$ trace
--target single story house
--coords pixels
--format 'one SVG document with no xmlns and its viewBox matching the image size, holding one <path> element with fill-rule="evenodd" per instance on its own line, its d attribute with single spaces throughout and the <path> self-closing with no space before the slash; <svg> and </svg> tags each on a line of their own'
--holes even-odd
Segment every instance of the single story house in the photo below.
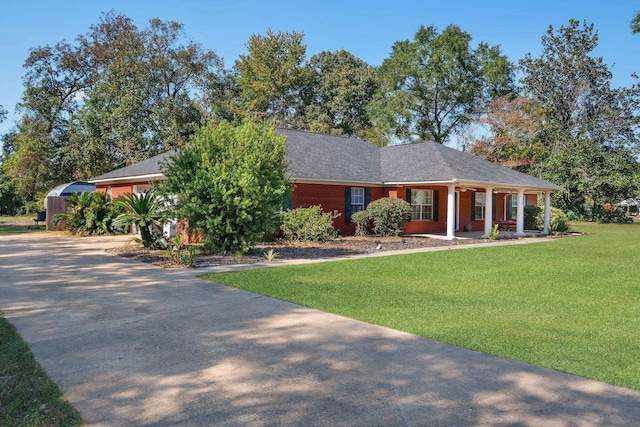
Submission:
<svg viewBox="0 0 640 427">
<path fill-rule="evenodd" d="M 544 233 L 548 230 L 550 215 L 550 193 L 562 187 L 481 159 L 434 142 L 378 147 L 360 139 L 279 128 L 278 133 L 286 135 L 286 145 L 289 164 L 288 171 L 293 188 L 290 204 L 291 208 L 321 205 L 324 211 L 337 211 L 342 214 L 334 220 L 334 228 L 345 234 L 353 234 L 355 226 L 350 220 L 352 213 L 365 209 L 369 202 L 384 197 L 400 198 L 410 203 L 412 208 L 411 220 L 405 226 L 405 234 L 440 233 L 453 240 L 456 231 L 463 231 L 469 224 L 473 230 L 483 230 L 488 237 L 494 223 L 502 222 L 515 223 L 516 235 L 524 234 L 524 205 L 537 203 L 539 195 L 544 198 L 545 209 Z M 162 181 L 164 177 L 160 162 L 174 153 L 170 151 L 138 163 L 112 171 L 89 180 L 97 189 L 115 198 L 127 192 L 141 192 L 150 189 L 152 181 Z"/>
</svg>

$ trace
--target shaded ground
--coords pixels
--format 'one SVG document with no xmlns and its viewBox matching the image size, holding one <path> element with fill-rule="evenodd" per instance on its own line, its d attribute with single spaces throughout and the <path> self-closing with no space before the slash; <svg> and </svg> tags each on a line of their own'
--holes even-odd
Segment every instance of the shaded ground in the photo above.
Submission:
<svg viewBox="0 0 640 427">
<path fill-rule="evenodd" d="M 220 265 L 237 264 L 249 264 L 267 261 L 267 254 L 271 249 L 277 253 L 275 259 L 279 260 L 292 259 L 312 259 L 337 257 L 370 253 L 382 251 L 397 250 L 441 246 L 456 246 L 465 244 L 486 242 L 486 240 L 473 239 L 455 240 L 450 241 L 425 237 L 410 236 L 402 237 L 364 237 L 346 236 L 322 243 L 303 243 L 280 241 L 256 245 L 249 253 L 240 257 L 216 255 L 198 255 L 193 267 L 210 267 Z M 123 257 L 153 264 L 167 266 L 167 258 L 162 250 L 153 250 L 135 245 L 130 245 L 108 250 L 108 252 L 115 253 Z"/>
</svg>

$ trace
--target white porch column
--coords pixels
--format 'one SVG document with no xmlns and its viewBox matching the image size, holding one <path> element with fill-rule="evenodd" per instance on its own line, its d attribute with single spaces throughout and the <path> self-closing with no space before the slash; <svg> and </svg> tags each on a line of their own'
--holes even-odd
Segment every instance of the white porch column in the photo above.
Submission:
<svg viewBox="0 0 640 427">
<path fill-rule="evenodd" d="M 446 214 L 447 222 L 447 227 L 446 240 L 453 240 L 455 237 L 454 231 L 455 231 L 455 185 L 448 185 L 447 202 L 447 216 Z"/>
<path fill-rule="evenodd" d="M 492 213 L 493 205 L 493 192 L 492 194 L 493 188 L 491 187 L 486 187 L 485 192 L 486 196 L 485 197 L 486 202 L 485 211 L 485 216 L 484 233 L 483 238 L 489 238 L 492 230 L 493 220 L 493 211 Z"/>
<path fill-rule="evenodd" d="M 524 190 L 520 189 L 517 193 L 517 214 L 516 235 L 519 236 L 524 236 Z"/>
<path fill-rule="evenodd" d="M 544 219 L 543 234 L 549 234 L 549 229 L 551 213 L 550 209 L 551 201 L 551 192 L 546 190 L 545 195 L 544 210 Z"/>
</svg>

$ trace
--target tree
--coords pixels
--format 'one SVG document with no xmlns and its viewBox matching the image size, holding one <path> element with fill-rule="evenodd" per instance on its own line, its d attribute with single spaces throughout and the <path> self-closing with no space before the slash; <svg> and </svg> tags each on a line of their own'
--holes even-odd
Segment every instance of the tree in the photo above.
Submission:
<svg viewBox="0 0 640 427">
<path fill-rule="evenodd" d="M 313 56 L 305 66 L 305 86 L 301 93 L 304 105 L 296 119 L 298 123 L 302 128 L 312 131 L 324 133 L 364 137 L 372 126 L 371 121 L 367 107 L 378 87 L 375 69 L 349 52 L 344 50 L 333 52 L 324 51 Z"/>
<path fill-rule="evenodd" d="M 303 64 L 305 60 L 306 46 L 301 42 L 305 34 L 296 32 L 286 33 L 281 32 L 275 33 L 269 28 L 266 36 L 252 35 L 247 44 L 248 54 L 240 56 L 235 65 L 240 92 L 240 101 L 245 111 L 268 120 L 276 120 L 281 127 L 290 127 L 299 105 L 299 96 L 304 80 Z"/>
<path fill-rule="evenodd" d="M 490 101 L 479 115 L 474 119 L 474 123 L 482 126 L 491 133 L 474 138 L 468 144 L 469 151 L 473 155 L 527 173 L 539 159 L 547 154 L 547 149 L 541 141 L 541 136 L 543 129 L 543 115 L 527 97 L 523 96 L 514 97 L 507 95 Z"/>
<path fill-rule="evenodd" d="M 476 112 L 489 99 L 512 92 L 513 66 L 500 51 L 499 47 L 480 43 L 475 50 L 470 46 L 471 36 L 456 26 L 450 25 L 440 35 L 434 27 L 420 27 L 413 40 L 398 41 L 393 46 L 390 57 L 385 60 L 379 70 L 380 87 L 372 104 L 374 121 L 386 142 L 393 141 L 412 142 L 430 140 L 443 144 L 456 132 L 465 128 L 470 123 L 470 115 Z"/>
<path fill-rule="evenodd" d="M 626 198 L 632 194 L 637 194 L 638 188 L 637 176 L 640 170 L 636 159 L 629 151 L 622 148 L 603 147 L 593 140 L 571 139 L 562 143 L 565 148 L 554 153 L 534 167 L 534 171 L 543 178 L 562 186 L 564 191 L 554 193 L 554 204 L 565 211 L 571 211 L 580 216 L 592 217 L 599 207 L 607 203 L 613 203 Z"/>
<path fill-rule="evenodd" d="M 565 193 L 558 194 L 555 200 L 562 209 L 578 212 L 591 212 L 594 205 L 626 197 L 636 191 L 635 179 L 638 167 L 635 155 L 640 141 L 638 131 L 639 118 L 636 113 L 640 102 L 640 88 L 636 85 L 626 88 L 611 89 L 611 74 L 602 57 L 592 56 L 598 42 L 598 36 L 593 26 L 570 19 L 568 26 L 562 26 L 556 31 L 550 26 L 546 35 L 542 37 L 543 50 L 540 56 L 534 59 L 529 53 L 520 62 L 520 68 L 524 75 L 521 82 L 524 93 L 542 114 L 540 142 L 545 146 L 545 155 L 534 169 L 543 177 L 565 187 Z"/>
<path fill-rule="evenodd" d="M 633 35 L 634 34 L 640 33 L 640 12 L 637 12 L 632 19 L 630 24 Z"/>
<path fill-rule="evenodd" d="M 146 29 L 140 30 L 126 17 L 110 13 L 106 15 L 99 25 L 92 27 L 88 35 L 80 38 L 81 42 L 99 73 L 99 77 L 87 92 L 84 107 L 76 116 L 69 153 L 75 158 L 88 149 L 101 158 L 99 165 L 112 167 L 131 164 L 185 143 L 204 115 L 195 97 L 207 83 L 207 79 L 216 79 L 223 63 L 214 52 L 206 49 L 194 42 L 182 43 L 183 25 L 174 21 L 165 22 L 153 18 Z M 88 167 L 91 175 L 99 172 Z"/>
<path fill-rule="evenodd" d="M 289 189 L 289 182 L 286 173 L 286 159 L 285 136 L 276 136 L 275 127 L 264 123 L 255 123 L 246 118 L 237 128 L 225 121 L 211 121 L 199 128 L 192 141 L 166 162 L 164 169 L 165 181 L 162 189 L 167 193 L 177 195 L 176 212 L 178 218 L 184 218 L 188 221 L 190 229 L 203 234 L 208 249 L 225 253 L 247 252 L 251 245 L 273 230 L 275 223 L 275 216 L 282 206 Z"/>
<path fill-rule="evenodd" d="M 523 92 L 544 110 L 546 125 L 549 135 L 559 132 L 563 135 L 581 139 L 590 139 L 604 145 L 634 147 L 638 142 L 637 130 L 638 118 L 635 111 L 640 104 L 640 89 L 635 85 L 629 88 L 611 89 L 612 75 L 602 57 L 596 57 L 592 55 L 598 43 L 598 35 L 593 25 L 584 23 L 581 29 L 578 21 L 570 20 L 569 25 L 560 27 L 556 33 L 551 25 L 546 35 L 542 37 L 543 50 L 539 58 L 533 58 L 529 53 L 519 63 L 524 76 L 521 81 Z M 553 152 L 563 148 L 547 138 Z M 568 138 L 559 138 L 558 142 L 563 142 Z"/>
<path fill-rule="evenodd" d="M 203 117 L 200 97 L 210 80 L 218 78 L 222 63 L 215 53 L 190 40 L 185 41 L 182 24 L 152 19 L 147 28 L 140 29 L 126 16 L 110 12 L 103 16 L 98 24 L 91 26 L 87 34 L 78 36 L 73 43 L 64 42 L 32 49 L 25 63 L 24 93 L 19 107 L 22 117 L 19 121 L 13 151 L 5 159 L 11 165 L 5 171 L 29 199 L 35 197 L 34 187 L 47 188 L 62 182 L 88 178 L 120 166 L 128 165 L 185 143 Z"/>
</svg>

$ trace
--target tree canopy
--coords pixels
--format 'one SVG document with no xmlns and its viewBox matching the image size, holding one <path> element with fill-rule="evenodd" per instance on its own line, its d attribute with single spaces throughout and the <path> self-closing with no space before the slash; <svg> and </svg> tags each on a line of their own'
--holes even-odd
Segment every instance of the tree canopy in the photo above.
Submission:
<svg viewBox="0 0 640 427">
<path fill-rule="evenodd" d="M 557 29 L 550 27 L 542 39 L 542 52 L 538 57 L 528 54 L 518 62 L 519 87 L 515 83 L 515 67 L 497 46 L 473 42 L 470 34 L 452 24 L 440 32 L 433 26 L 421 26 L 412 39 L 395 42 L 388 57 L 377 69 L 346 50 L 323 51 L 308 58 L 303 32 L 272 31 L 252 35 L 246 43 L 247 50 L 228 70 L 215 52 L 188 38 L 181 23 L 151 19 L 143 29 L 125 15 L 109 12 L 76 39 L 32 48 L 25 62 L 24 91 L 17 110 L 21 116 L 13 130 L 2 136 L 3 148 L 0 159 L 1 197 L 5 211 L 15 211 L 20 204 L 33 202 L 50 188 L 62 182 L 86 179 L 173 148 L 187 146 L 198 126 L 211 120 L 241 125 L 248 120 L 268 120 L 278 126 L 362 138 L 377 145 L 433 140 L 442 144 L 460 139 L 473 120 L 486 131 L 468 146 L 473 154 L 550 180 L 568 189 L 553 202 L 564 209 L 585 212 L 593 206 L 636 191 L 639 130 L 640 85 L 612 88 L 612 74 L 602 57 L 594 55 L 599 40 L 595 26 L 573 20 Z M 640 12 L 631 21 L 632 32 L 640 32 Z M 600 171 L 609 171 L 611 179 L 595 179 Z M 0 106 L 0 122 L 7 114 Z"/>
<path fill-rule="evenodd" d="M 640 142 L 638 110 L 640 103 L 640 89 L 636 84 L 629 87 L 611 88 L 612 74 L 602 58 L 593 54 L 598 44 L 598 35 L 593 25 L 570 20 L 568 25 L 555 29 L 551 26 L 542 38 L 542 52 L 537 58 L 528 53 L 520 62 L 521 80 L 521 94 L 516 97 L 509 97 L 491 102 L 476 121 L 490 129 L 490 135 L 478 138 L 470 147 L 473 154 L 534 174 L 564 187 L 565 191 L 555 193 L 554 204 L 579 216 L 592 215 L 596 208 L 606 203 L 614 203 L 638 191 L 638 162 L 636 156 Z"/>
<path fill-rule="evenodd" d="M 204 80 L 218 77 L 222 63 L 215 53 L 192 41 L 184 41 L 183 24 L 152 19 L 146 29 L 138 29 L 128 17 L 111 12 L 102 16 L 99 24 L 92 26 L 87 34 L 78 36 L 73 43 L 62 41 L 55 44 L 33 48 L 25 62 L 24 93 L 19 109 L 22 114 L 10 152 L 6 153 L 5 168 L 21 192 L 33 197 L 41 190 L 61 182 L 83 179 L 144 159 L 185 143 L 203 116 L 197 102 Z"/>
<path fill-rule="evenodd" d="M 305 86 L 301 93 L 303 105 L 297 119 L 298 127 L 312 131 L 331 134 L 366 137 L 368 131 L 372 126 L 368 106 L 378 87 L 375 68 L 343 49 L 335 52 L 324 51 L 311 57 L 305 67 Z"/>
<path fill-rule="evenodd" d="M 300 32 L 273 32 L 270 28 L 265 36 L 253 34 L 247 44 L 248 54 L 240 56 L 235 65 L 240 92 L 240 99 L 241 105 L 246 112 L 257 115 L 264 119 L 276 120 L 281 127 L 289 127 L 300 105 L 300 92 L 304 79 L 304 72 L 303 68 L 306 54 L 306 46 L 302 42 L 304 34 Z"/>
<path fill-rule="evenodd" d="M 443 144 L 455 133 L 469 124 L 469 117 L 493 97 L 503 95 L 513 90 L 513 66 L 497 47 L 481 43 L 475 49 L 471 45 L 471 36 L 454 25 L 450 25 L 440 34 L 435 27 L 420 27 L 413 39 L 394 43 L 390 57 L 385 60 L 379 70 L 380 87 L 371 106 L 375 123 L 386 141 L 416 142 L 432 140 Z"/>
<path fill-rule="evenodd" d="M 634 34 L 640 33 L 640 12 L 637 12 L 632 19 L 630 24 L 633 35 Z"/>
</svg>

